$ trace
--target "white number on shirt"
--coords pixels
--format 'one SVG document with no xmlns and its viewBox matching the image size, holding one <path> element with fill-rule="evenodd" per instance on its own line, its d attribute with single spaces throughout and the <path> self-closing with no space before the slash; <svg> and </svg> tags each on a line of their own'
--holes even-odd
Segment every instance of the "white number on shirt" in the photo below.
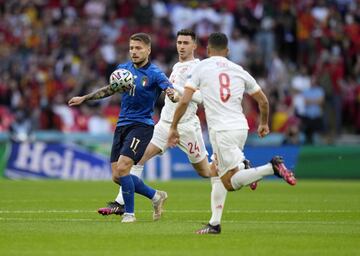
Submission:
<svg viewBox="0 0 360 256">
<path fill-rule="evenodd" d="M 136 84 L 134 83 L 132 88 L 130 89 L 129 94 L 131 96 L 135 96 L 135 94 Z"/>
</svg>

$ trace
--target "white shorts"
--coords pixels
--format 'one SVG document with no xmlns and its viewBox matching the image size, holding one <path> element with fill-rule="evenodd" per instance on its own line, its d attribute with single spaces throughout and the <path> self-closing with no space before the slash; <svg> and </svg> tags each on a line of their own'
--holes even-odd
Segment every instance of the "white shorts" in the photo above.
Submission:
<svg viewBox="0 0 360 256">
<path fill-rule="evenodd" d="M 244 129 L 235 130 L 231 130 L 215 131 L 210 129 L 209 134 L 212 147 L 213 151 L 217 160 L 218 173 L 220 177 L 224 175 L 228 171 L 233 169 L 241 164 L 245 159 L 244 155 L 243 150 L 248 134 L 248 130 Z"/>
<path fill-rule="evenodd" d="M 201 128 L 200 124 L 198 120 L 194 120 L 194 121 L 183 123 L 178 124 L 178 131 L 180 136 L 180 140 L 178 146 L 182 151 L 186 153 L 190 162 L 194 164 L 199 162 L 205 158 L 208 154 L 205 145 L 202 135 Z M 150 142 L 151 143 L 159 148 L 164 153 L 167 149 L 167 142 L 171 123 L 163 121 L 161 119 L 155 126 L 153 136 Z"/>
</svg>

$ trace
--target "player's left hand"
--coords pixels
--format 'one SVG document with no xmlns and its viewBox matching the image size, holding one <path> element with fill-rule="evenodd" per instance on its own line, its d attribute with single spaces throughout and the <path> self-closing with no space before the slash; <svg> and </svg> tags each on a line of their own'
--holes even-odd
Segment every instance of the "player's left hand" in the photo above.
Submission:
<svg viewBox="0 0 360 256">
<path fill-rule="evenodd" d="M 165 91 L 167 96 L 168 96 L 171 101 L 175 103 L 179 101 L 179 96 L 177 92 L 176 93 L 175 89 L 171 88 L 167 88 Z"/>
<path fill-rule="evenodd" d="M 71 98 L 68 102 L 68 106 L 76 106 L 81 104 L 85 101 L 85 97 L 83 96 L 78 96 Z"/>
<path fill-rule="evenodd" d="M 178 131 L 176 129 L 170 128 L 169 132 L 168 141 L 168 147 L 172 147 L 170 148 L 176 147 L 179 142 L 180 137 Z"/>
<path fill-rule="evenodd" d="M 266 136 L 268 133 L 269 135 L 270 130 L 268 125 L 267 124 L 265 125 L 261 125 L 261 123 L 258 127 L 257 133 L 258 131 L 258 136 L 262 138 Z"/>
</svg>

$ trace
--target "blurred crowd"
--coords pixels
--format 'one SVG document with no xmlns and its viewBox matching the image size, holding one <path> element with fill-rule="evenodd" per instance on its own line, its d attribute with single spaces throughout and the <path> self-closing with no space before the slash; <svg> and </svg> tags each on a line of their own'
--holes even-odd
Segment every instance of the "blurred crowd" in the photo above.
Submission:
<svg viewBox="0 0 360 256">
<path fill-rule="evenodd" d="M 271 131 L 283 134 L 285 144 L 313 143 L 333 143 L 335 138 L 342 133 L 360 133 L 360 0 L 210 0 L 206 1 L 164 0 L 30 0 L 12 1 L 0 0 L 0 131 L 10 131 L 21 139 L 34 130 L 56 130 L 64 132 L 84 131 L 92 133 L 111 133 L 118 117 L 120 97 L 116 96 L 96 102 L 90 102 L 78 108 L 69 108 L 66 101 L 73 96 L 85 94 L 107 84 L 108 76 L 118 64 L 128 59 L 128 39 L 131 34 L 142 31 L 152 35 L 152 60 L 169 75 L 173 64 L 177 61 L 175 42 L 176 31 L 183 28 L 194 28 L 199 38 L 199 46 L 195 54 L 201 59 L 206 58 L 206 41 L 209 34 L 220 30 L 228 35 L 230 50 L 229 58 L 242 66 L 254 76 L 269 97 L 271 112 Z M 258 113 L 256 106 L 249 97 L 245 97 L 244 104 L 251 132 L 256 132 Z M 159 115 L 162 105 L 161 99 L 157 105 L 155 119 Z M 202 108 L 198 114 L 204 122 L 204 114 Z"/>
</svg>

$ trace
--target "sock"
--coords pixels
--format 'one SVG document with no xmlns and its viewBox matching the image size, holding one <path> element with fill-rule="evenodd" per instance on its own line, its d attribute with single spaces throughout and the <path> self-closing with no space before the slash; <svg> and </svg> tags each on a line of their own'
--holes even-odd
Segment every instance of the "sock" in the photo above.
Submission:
<svg viewBox="0 0 360 256">
<path fill-rule="evenodd" d="M 273 175 L 274 173 L 271 162 L 270 164 L 269 162 L 268 164 L 254 168 L 247 169 L 243 169 L 235 173 L 231 178 L 231 183 L 233 187 L 235 190 L 239 190 L 242 186 L 245 186 L 250 184 L 261 179 L 266 176 Z"/>
<path fill-rule="evenodd" d="M 123 187 L 119 186 L 119 192 L 115 200 L 116 202 L 122 205 L 124 205 L 124 201 L 122 193 L 122 188 Z"/>
<path fill-rule="evenodd" d="M 134 193 L 135 189 L 133 180 L 132 179 L 131 175 L 127 175 L 127 176 L 120 177 L 120 182 L 122 185 L 122 193 L 125 204 L 125 213 L 128 213 L 133 214 L 134 212 Z"/>
<path fill-rule="evenodd" d="M 131 169 L 130 174 L 132 174 L 140 178 L 141 178 L 144 167 L 143 165 L 133 165 Z M 122 205 L 124 205 L 124 201 L 122 193 L 122 188 L 123 187 L 119 186 L 119 192 L 115 200 L 117 202 Z"/>
<path fill-rule="evenodd" d="M 141 179 L 142 175 L 142 174 L 144 167 L 143 165 L 133 165 L 130 171 L 130 174 L 134 175 Z"/>
<path fill-rule="evenodd" d="M 152 199 L 154 196 L 156 192 L 156 190 L 145 184 L 141 179 L 134 175 L 130 174 L 131 177 L 133 181 L 135 189 L 135 192 L 144 196 L 150 199 Z"/>
<path fill-rule="evenodd" d="M 160 198 L 160 197 L 159 193 L 155 193 L 152 199 L 153 202 L 155 202 L 159 200 Z"/>
<path fill-rule="evenodd" d="M 212 215 L 209 224 L 213 225 L 218 225 L 220 224 L 223 211 L 227 193 L 227 191 L 224 186 L 220 178 L 221 177 L 212 177 L 211 180 L 212 187 L 211 196 L 211 207 Z"/>
</svg>

